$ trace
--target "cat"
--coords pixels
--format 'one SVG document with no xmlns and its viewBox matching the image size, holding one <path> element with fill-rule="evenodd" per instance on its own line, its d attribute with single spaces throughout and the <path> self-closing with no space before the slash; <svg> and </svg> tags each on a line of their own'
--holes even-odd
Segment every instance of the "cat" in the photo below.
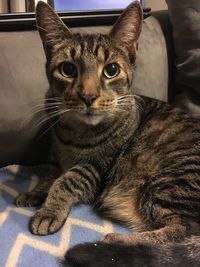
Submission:
<svg viewBox="0 0 200 267">
<path fill-rule="evenodd" d="M 200 223 L 200 122 L 190 117 L 179 109 L 161 101 L 144 96 L 130 94 L 134 82 L 134 70 L 139 37 L 142 29 L 143 19 L 142 9 L 139 2 L 132 2 L 123 12 L 108 34 L 86 34 L 72 33 L 64 24 L 50 6 L 40 0 L 36 9 L 37 25 L 46 56 L 46 73 L 50 85 L 45 102 L 52 137 L 51 152 L 49 156 L 50 169 L 46 177 L 33 191 L 20 194 L 16 200 L 16 206 L 30 206 L 43 205 L 30 220 L 30 229 L 33 234 L 42 235 L 52 234 L 62 227 L 72 206 L 78 203 L 89 203 L 107 218 L 117 221 L 133 229 L 138 229 L 137 233 L 126 235 L 111 233 L 95 244 L 83 244 L 69 250 L 66 255 L 66 262 L 75 266 L 120 266 L 177 266 L 187 264 L 200 267 L 200 260 L 197 260 Z"/>
</svg>

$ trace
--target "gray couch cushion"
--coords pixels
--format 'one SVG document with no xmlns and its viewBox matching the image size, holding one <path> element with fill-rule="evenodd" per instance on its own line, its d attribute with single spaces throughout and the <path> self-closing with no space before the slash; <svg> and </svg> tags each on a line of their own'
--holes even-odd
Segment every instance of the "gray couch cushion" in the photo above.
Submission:
<svg viewBox="0 0 200 267">
<path fill-rule="evenodd" d="M 176 79 L 176 83 L 177 95 L 175 100 L 176 104 L 177 104 L 183 108 L 193 116 L 200 117 L 200 5 L 199 0 L 166 0 L 168 6 L 170 17 L 172 23 L 173 29 L 174 43 L 176 52 L 177 74 Z"/>
<path fill-rule="evenodd" d="M 37 127 L 38 117 L 33 112 L 34 107 L 43 101 L 48 85 L 45 75 L 45 59 L 41 41 L 37 32 L 33 31 L 25 32 L 0 32 L 0 127 L 0 166 L 13 163 L 28 164 L 39 163 L 43 161 L 48 150 L 48 135 L 43 135 L 42 138 L 35 138 L 41 128 Z M 167 99 L 167 85 L 168 73 L 166 49 L 164 38 L 161 28 L 158 22 L 155 18 L 151 17 L 145 21 L 140 42 L 137 63 L 137 69 L 133 91 L 142 94 L 165 100 Z M 96 27 L 84 29 L 73 29 L 80 31 L 106 32 L 110 29 L 107 27 Z M 40 116 L 45 115 L 42 112 Z"/>
<path fill-rule="evenodd" d="M 38 132 L 38 128 L 33 126 L 32 115 L 28 121 L 28 117 L 33 110 L 33 106 L 44 98 L 45 92 L 48 87 L 45 75 L 44 62 L 45 58 L 42 50 L 42 46 L 37 32 L 31 31 L 29 32 L 1 32 L 0 35 L 0 115 L 0 166 L 8 164 L 6 163 L 20 162 L 22 158 L 23 163 L 31 161 L 36 157 L 31 155 L 39 152 L 39 156 L 44 151 L 41 146 L 41 152 L 36 150 L 39 143 L 43 144 L 44 142 L 40 140 L 33 140 L 33 136 Z"/>
<path fill-rule="evenodd" d="M 166 45 L 165 38 L 158 20 L 153 16 L 146 19 L 143 25 L 143 30 L 139 42 L 139 48 L 137 57 L 136 62 L 136 71 L 134 83 L 135 88 L 134 92 L 158 99 L 166 101 L 168 100 L 168 65 L 167 50 Z"/>
</svg>

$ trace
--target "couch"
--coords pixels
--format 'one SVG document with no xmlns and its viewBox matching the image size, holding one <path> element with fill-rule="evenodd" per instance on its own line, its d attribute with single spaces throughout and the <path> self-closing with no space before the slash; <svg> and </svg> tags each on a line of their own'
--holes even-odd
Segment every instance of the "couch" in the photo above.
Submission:
<svg viewBox="0 0 200 267">
<path fill-rule="evenodd" d="M 28 229 L 28 222 L 35 209 L 31 208 L 15 208 L 14 199 L 19 192 L 29 190 L 37 183 L 38 179 L 42 179 L 42 174 L 45 170 L 45 161 L 51 139 L 48 132 L 44 134 L 46 125 L 38 125 L 39 120 L 44 113 L 34 113 L 34 107 L 43 101 L 48 85 L 45 75 L 45 58 L 41 42 L 37 31 L 32 31 L 24 31 L 0 32 L 0 151 L 0 165 L 1 169 L 0 176 L 0 249 L 1 253 L 0 260 L 0 267 L 34 267 L 59 266 L 59 260 L 67 249 L 71 246 L 81 242 L 92 241 L 100 238 L 106 233 L 114 231 L 125 232 L 129 230 L 101 218 L 89 207 L 84 205 L 75 207 L 71 212 L 67 221 L 62 230 L 53 235 L 40 237 L 32 235 Z M 133 92 L 146 95 L 166 101 L 173 102 L 175 98 L 175 66 L 174 47 L 172 39 L 172 29 L 169 19 L 168 11 L 154 12 L 145 22 L 139 44 L 139 49 L 136 64 L 136 71 Z M 109 31 L 109 26 L 98 26 L 100 27 L 73 28 L 73 31 L 105 32 Z M 19 164 L 30 166 L 24 167 L 18 166 Z M 30 165 L 39 165 L 31 168 Z"/>
</svg>

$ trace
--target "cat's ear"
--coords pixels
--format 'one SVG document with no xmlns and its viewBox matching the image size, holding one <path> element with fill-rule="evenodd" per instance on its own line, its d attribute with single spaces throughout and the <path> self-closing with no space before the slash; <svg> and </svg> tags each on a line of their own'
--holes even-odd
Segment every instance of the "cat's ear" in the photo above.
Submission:
<svg viewBox="0 0 200 267">
<path fill-rule="evenodd" d="M 51 48 L 56 45 L 60 43 L 66 38 L 70 38 L 72 37 L 72 33 L 62 21 L 59 17 L 49 5 L 42 1 L 39 1 L 36 8 L 36 18 L 38 30 L 44 46 L 45 50 L 48 48 Z"/>
<path fill-rule="evenodd" d="M 129 51 L 129 53 L 133 54 L 136 52 L 138 45 L 138 40 L 142 29 L 143 19 L 143 14 L 142 9 L 140 4 L 136 1 L 137 2 L 132 2 L 122 13 L 114 25 L 109 34 L 112 40 L 120 46 L 121 46 L 125 48 Z"/>
</svg>

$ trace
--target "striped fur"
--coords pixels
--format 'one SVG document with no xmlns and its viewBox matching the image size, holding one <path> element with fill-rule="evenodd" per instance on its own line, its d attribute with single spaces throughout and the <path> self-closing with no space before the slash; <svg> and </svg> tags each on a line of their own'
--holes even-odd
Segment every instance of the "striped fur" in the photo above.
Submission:
<svg viewBox="0 0 200 267">
<path fill-rule="evenodd" d="M 43 205 L 33 217 L 30 223 L 30 230 L 35 234 L 43 235 L 54 233 L 63 225 L 72 206 L 78 203 L 90 203 L 105 216 L 138 230 L 137 234 L 128 235 L 112 234 L 105 236 L 104 243 L 99 243 L 99 248 L 96 252 L 102 266 L 112 266 L 104 256 L 108 247 L 111 253 L 105 255 L 116 257 L 119 249 L 129 250 L 134 255 L 138 245 L 145 247 L 156 256 L 159 250 L 163 255 L 174 248 L 168 243 L 173 242 L 184 242 L 186 237 L 200 233 L 200 123 L 178 109 L 160 101 L 142 96 L 129 95 L 134 76 L 134 64 L 138 40 L 142 25 L 142 14 L 140 6 L 137 2 L 131 4 L 122 14 L 108 35 L 74 34 L 65 26 L 49 6 L 40 1 L 37 8 L 37 20 L 47 59 L 47 75 L 50 87 L 46 97 L 45 106 L 52 133 L 51 163 L 54 167 L 54 175 L 47 175 L 46 180 L 33 191 L 19 195 L 16 201 L 18 206 L 39 204 L 43 200 Z M 66 255 L 66 259 L 76 266 L 97 266 L 94 259 L 90 259 L 90 251 L 95 255 L 92 245 L 88 245 L 76 247 Z M 126 254 L 120 256 L 122 263 L 114 266 L 140 266 L 134 259 L 126 261 Z M 119 70 L 112 78 L 108 78 L 104 72 L 109 63 Z M 161 264 L 159 258 L 155 266 L 166 266 Z M 84 253 L 77 260 L 78 252 Z M 176 257 L 176 253 L 170 252 L 171 257 Z M 177 248 L 184 248 L 184 243 Z M 146 266 L 154 266 L 146 262 Z M 143 253 L 137 256 L 142 257 Z"/>
</svg>

